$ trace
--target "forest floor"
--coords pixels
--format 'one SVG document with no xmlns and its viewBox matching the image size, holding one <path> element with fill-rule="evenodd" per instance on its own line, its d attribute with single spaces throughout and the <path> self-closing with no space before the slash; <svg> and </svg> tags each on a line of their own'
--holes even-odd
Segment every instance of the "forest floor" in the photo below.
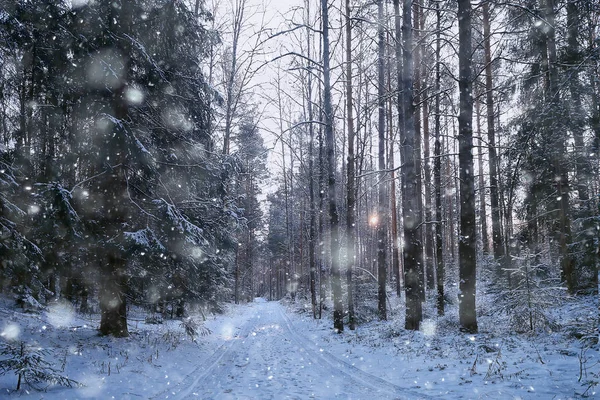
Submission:
<svg viewBox="0 0 600 400">
<path fill-rule="evenodd" d="M 67 303 L 57 303 L 38 313 L 24 313 L 7 298 L 0 298 L 0 345 L 21 340 L 34 348 L 48 350 L 44 357 L 58 373 L 75 380 L 82 385 L 72 388 L 42 384 L 43 392 L 26 386 L 16 393 L 17 376 L 11 371 L 0 377 L 0 399 L 74 399 L 78 398 L 107 399 L 310 399 L 565 399 L 598 396 L 599 345 L 586 346 L 572 329 L 597 311 L 597 296 L 577 296 L 551 311 L 560 322 L 554 331 L 547 330 L 536 335 L 511 334 L 502 316 L 483 314 L 480 318 L 480 333 L 475 335 L 460 333 L 452 313 L 444 317 L 426 319 L 418 333 L 402 330 L 403 312 L 400 299 L 390 298 L 392 313 L 388 321 L 364 321 L 356 331 L 333 332 L 328 314 L 321 320 L 314 320 L 305 301 L 271 302 L 259 299 L 249 304 L 228 307 L 224 315 L 210 316 L 203 322 L 205 334 L 192 341 L 179 321 L 167 320 L 160 324 L 147 324 L 143 312 L 130 311 L 130 338 L 120 339 L 97 336 L 98 315 L 77 315 Z"/>
</svg>

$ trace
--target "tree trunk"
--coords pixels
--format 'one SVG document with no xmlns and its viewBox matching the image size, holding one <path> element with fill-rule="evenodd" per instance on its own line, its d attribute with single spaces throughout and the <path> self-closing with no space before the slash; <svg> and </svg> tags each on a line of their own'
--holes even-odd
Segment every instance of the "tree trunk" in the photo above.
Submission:
<svg viewBox="0 0 600 400">
<path fill-rule="evenodd" d="M 434 257 L 434 243 L 431 206 L 431 174 L 430 151 L 429 118 L 428 86 L 425 79 L 427 67 L 423 61 L 421 74 L 424 83 L 422 104 L 423 126 L 424 162 L 423 166 L 424 172 L 424 192 L 425 200 L 424 204 L 425 216 L 425 255 L 426 259 L 425 264 L 427 289 L 433 290 L 435 286 Z M 421 31 L 425 29 L 425 18 L 424 7 L 420 8 Z M 425 57 L 425 45 L 423 42 L 422 47 L 422 57 Z"/>
<path fill-rule="evenodd" d="M 502 272 L 502 267 L 505 263 L 504 256 L 504 241 L 502 231 L 501 216 L 499 202 L 499 189 L 498 174 L 499 158 L 496 151 L 493 85 L 491 50 L 491 37 L 489 6 L 489 0 L 485 0 L 482 5 L 483 17 L 484 43 L 485 74 L 486 80 L 485 86 L 486 90 L 487 130 L 489 158 L 488 167 L 489 167 L 490 195 L 492 227 L 492 237 L 494 257 L 501 267 L 498 270 L 498 277 Z"/>
<path fill-rule="evenodd" d="M 598 68 L 589 68 L 591 69 L 588 79 L 590 80 L 591 94 L 591 127 L 594 134 L 594 139 L 592 145 L 592 151 L 595 152 L 597 159 L 600 152 L 600 105 L 597 82 Z M 600 283 L 598 279 L 598 270 L 600 254 L 600 221 L 596 220 L 595 225 L 595 240 L 597 247 L 594 251 L 596 252 L 596 256 L 592 266 L 593 277 L 592 278 L 593 282 L 598 294 L 600 291 Z M 600 201 L 597 205 L 596 215 L 600 215 Z M 598 171 L 598 163 L 595 170 Z"/>
<path fill-rule="evenodd" d="M 402 176 L 402 209 L 404 221 L 404 259 L 406 302 L 406 311 L 405 328 L 411 330 L 418 330 L 422 319 L 422 306 L 421 301 L 422 283 L 420 279 L 420 272 L 423 268 L 421 234 L 420 236 L 421 215 L 417 177 L 417 170 L 415 130 L 415 115 L 413 93 L 413 67 L 412 50 L 413 46 L 411 12 L 411 0 L 404 0 L 403 4 L 402 33 L 402 42 L 404 50 L 402 70 L 399 64 L 401 48 L 400 41 L 396 44 L 398 83 L 402 82 L 402 90 L 398 91 L 400 96 L 398 104 L 401 109 L 402 120 L 400 122 L 404 129 L 400 130 L 405 134 L 401 138 L 401 152 L 403 165 Z M 400 37 L 400 21 L 399 0 L 394 0 L 396 37 Z"/>
<path fill-rule="evenodd" d="M 334 310 L 333 320 L 334 324 L 334 329 L 340 334 L 343 330 L 343 309 L 341 285 L 340 267 L 339 218 L 336 201 L 336 170 L 334 152 L 333 114 L 331 94 L 330 73 L 330 63 L 328 0 L 321 0 L 322 11 L 323 65 L 323 103 L 325 123 L 325 131 L 326 153 L 328 172 L 328 184 L 330 231 L 331 269 L 331 281 Z"/>
<path fill-rule="evenodd" d="M 239 295 L 240 289 L 239 291 L 240 283 L 240 263 L 239 259 L 240 257 L 239 252 L 240 254 L 240 248 L 239 243 L 238 245 L 235 249 L 235 264 L 234 269 L 235 267 L 234 278 L 234 304 L 239 304 Z"/>
<path fill-rule="evenodd" d="M 461 327 L 465 332 L 476 333 L 478 329 L 476 314 L 476 260 L 475 215 L 475 202 L 473 164 L 472 121 L 473 108 L 472 89 L 472 74 L 471 70 L 472 58 L 471 33 L 471 7 L 470 0 L 458 0 L 459 42 L 459 87 L 460 95 L 459 133 L 460 205 L 459 276 L 459 316 Z"/>
<path fill-rule="evenodd" d="M 386 285 L 387 271 L 386 262 L 386 247 L 387 219 L 383 217 L 386 213 L 386 198 L 384 182 L 385 178 L 385 72 L 384 65 L 385 51 L 384 28 L 384 17 L 383 0 L 378 0 L 378 110 L 378 166 L 379 172 L 378 193 L 377 254 L 378 298 L 378 312 L 380 320 L 387 320 Z"/>
<path fill-rule="evenodd" d="M 391 226 L 392 254 L 392 266 L 396 281 L 396 293 L 399 298 L 401 296 L 402 286 L 402 274 L 400 262 L 399 246 L 398 239 L 399 239 L 398 232 L 398 221 L 397 216 L 398 212 L 397 208 L 396 185 L 394 154 L 395 147 L 392 138 L 389 139 L 389 153 L 390 177 L 391 182 L 390 193 Z M 392 115 L 391 110 L 388 114 Z M 390 109 L 391 107 L 391 100 L 390 102 Z"/>
<path fill-rule="evenodd" d="M 129 134 L 125 122 L 128 117 L 129 110 L 125 95 L 125 91 L 128 79 L 125 79 L 118 88 L 108 93 L 114 118 L 118 123 L 113 124 L 112 134 L 102 132 L 98 134 L 105 140 L 98 162 L 99 170 L 104 169 L 104 175 L 98 189 L 103 196 L 104 203 L 100 209 L 106 258 L 103 267 L 103 273 L 101 286 L 99 290 L 99 298 L 101 314 L 100 329 L 101 334 L 119 337 L 125 337 L 129 336 L 126 313 L 127 274 L 126 276 L 127 260 L 118 240 L 122 235 L 122 227 L 128 222 L 127 195 L 128 191 L 127 182 L 127 152 L 126 138 Z M 118 34 L 124 25 L 128 27 L 127 12 L 109 15 L 109 27 L 114 34 Z M 117 46 L 124 55 L 128 56 L 131 52 L 126 42 L 118 42 Z M 124 63 L 127 78 L 129 79 L 130 61 L 128 58 Z M 112 13 L 116 13 L 117 7 L 111 7 Z M 111 165 L 106 165 L 106 160 L 110 160 Z M 125 5 L 119 4 L 120 8 Z"/>
<path fill-rule="evenodd" d="M 312 75 L 309 71 L 307 75 L 308 82 L 307 93 L 307 102 L 309 125 L 309 166 L 310 182 L 309 191 L 310 213 L 309 242 L 309 258 L 311 305 L 312 303 L 313 318 L 317 319 L 316 275 L 317 268 L 315 256 L 316 226 L 316 211 L 315 188 L 314 148 L 314 135 L 315 135 L 313 122 L 312 93 Z M 307 52 L 309 57 L 311 57 L 311 40 L 310 29 L 307 25 Z M 307 1 L 307 16 L 310 16 L 310 1 Z"/>
<path fill-rule="evenodd" d="M 422 64 L 421 59 L 420 30 L 420 24 L 419 11 L 421 7 L 420 0 L 412 0 L 413 21 L 414 29 L 412 29 L 414 37 L 413 41 L 414 45 L 413 49 L 414 63 L 413 71 L 414 75 L 413 86 L 413 98 L 414 112 L 413 116 L 415 133 L 414 138 L 415 166 L 415 176 L 417 188 L 417 209 L 420 214 L 419 221 L 423 221 L 423 210 L 422 181 L 421 172 L 422 168 L 421 155 L 421 89 L 421 68 Z M 425 262 L 420 266 L 419 273 L 419 288 L 422 301 L 425 301 L 425 272 L 427 260 L 421 254 L 421 259 Z M 426 238 L 423 234 L 424 229 L 419 228 L 419 232 L 421 244 L 421 251 L 423 251 L 423 242 Z"/>
<path fill-rule="evenodd" d="M 108 254 L 104 279 L 99 291 L 99 301 L 101 314 L 100 331 L 101 335 L 112 335 L 116 337 L 128 337 L 129 335 L 127 324 L 126 308 L 126 294 L 127 280 L 124 272 L 127 263 L 126 259 L 118 255 L 112 254 Z"/>
<path fill-rule="evenodd" d="M 355 330 L 355 316 L 353 296 L 353 271 L 356 260 L 356 230 L 355 223 L 356 219 L 355 176 L 355 154 L 354 147 L 355 137 L 353 113 L 352 61 L 352 28 L 350 15 L 351 13 L 350 0 L 345 0 L 346 48 L 346 97 L 348 140 L 347 169 L 347 222 L 346 226 L 347 242 L 347 281 L 348 303 L 348 325 L 350 330 Z"/>
<path fill-rule="evenodd" d="M 236 0 L 233 12 L 233 27 L 232 31 L 233 37 L 231 49 L 231 64 L 229 65 L 230 71 L 228 71 L 226 84 L 225 123 L 223 154 L 230 154 L 231 131 L 233 122 L 233 118 L 236 113 L 238 101 L 237 97 L 234 93 L 238 59 L 237 54 L 239 41 L 244 21 L 245 7 L 246 7 L 245 0 Z"/>
<path fill-rule="evenodd" d="M 325 262 L 326 257 L 325 238 L 325 214 L 327 211 L 325 207 L 325 184 L 326 174 L 325 145 L 323 135 L 323 126 L 321 123 L 319 126 L 319 206 L 318 236 L 319 240 L 319 256 L 318 260 L 319 268 L 319 314 L 318 318 L 321 319 L 327 296 L 327 278 Z M 322 110 L 320 113 L 321 122 L 324 120 Z M 320 94 L 319 104 L 322 104 L 322 94 Z M 321 85 L 319 85 L 319 89 L 321 89 Z"/>
<path fill-rule="evenodd" d="M 558 178 L 555 183 L 557 190 L 556 207 L 559 211 L 558 216 L 558 235 L 561 259 L 561 279 L 565 282 L 570 293 L 574 293 L 576 278 L 572 259 L 569 248 L 572 242 L 569 203 L 569 187 L 568 172 L 565 167 L 566 161 L 564 157 L 566 153 L 565 139 L 553 133 L 556 124 L 560 124 L 559 105 L 560 96 L 558 78 L 555 27 L 555 13 L 553 0 L 545 0 L 544 13 L 546 27 L 545 33 L 547 57 L 548 87 L 546 99 L 550 110 L 550 124 L 547 137 L 552 139 L 554 155 L 551 168 Z"/>
<path fill-rule="evenodd" d="M 579 267 L 586 267 L 592 269 L 592 285 L 597 287 L 597 271 L 595 267 L 597 260 L 595 252 L 594 239 L 596 227 L 592 218 L 594 214 L 593 204 L 590 200 L 588 186 L 590 182 L 591 166 L 584 143 L 585 117 L 582 112 L 583 108 L 581 98 L 582 91 L 579 74 L 579 64 L 582 60 L 578 42 L 578 34 L 580 30 L 580 14 L 576 0 L 568 0 L 567 5 L 567 55 L 570 66 L 569 73 L 569 86 L 571 97 L 571 113 L 570 118 L 575 147 L 576 159 L 576 177 L 579 206 L 579 213 L 576 217 L 581 218 L 583 222 L 581 227 L 582 245 L 583 256 Z"/>
<path fill-rule="evenodd" d="M 481 232 L 482 250 L 484 254 L 489 253 L 489 242 L 487 228 L 487 211 L 485 191 L 486 191 L 483 167 L 484 160 L 483 157 L 483 148 L 484 144 L 481 133 L 481 115 L 479 98 L 475 99 L 476 117 L 476 124 L 479 144 L 477 148 L 478 150 L 478 177 L 479 203 L 480 201 L 479 209 Z"/>
<path fill-rule="evenodd" d="M 437 312 L 439 316 L 444 315 L 444 281 L 445 277 L 443 251 L 442 207 L 441 170 L 441 136 L 440 113 L 440 95 L 441 65 L 441 14 L 439 2 L 436 2 L 436 51 L 435 82 L 435 119 L 434 176 L 434 185 L 436 210 L 435 239 L 437 291 Z"/>
</svg>

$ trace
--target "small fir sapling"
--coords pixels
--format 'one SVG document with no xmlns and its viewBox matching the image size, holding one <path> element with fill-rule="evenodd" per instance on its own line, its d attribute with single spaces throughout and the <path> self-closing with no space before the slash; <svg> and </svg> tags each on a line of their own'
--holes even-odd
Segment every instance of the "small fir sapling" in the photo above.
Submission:
<svg viewBox="0 0 600 400">
<path fill-rule="evenodd" d="M 70 387 L 79 386 L 78 382 L 72 379 L 67 376 L 61 375 L 59 370 L 52 367 L 50 363 L 44 359 L 50 355 L 49 351 L 40 347 L 28 345 L 22 341 L 10 342 L 8 341 L 0 344 L 0 355 L 3 359 L 0 360 L 0 375 L 4 375 L 11 372 L 18 376 L 16 391 L 20 390 L 24 383 L 37 390 L 45 390 L 39 385 L 45 382 L 49 385 L 58 385 Z"/>
<path fill-rule="evenodd" d="M 500 291 L 497 296 L 497 303 L 501 305 L 501 310 L 509 316 L 512 327 L 518 332 L 534 332 L 540 329 L 548 328 L 554 330 L 557 324 L 552 319 L 547 311 L 556 301 L 561 290 L 558 280 L 550 275 L 548 266 L 538 260 L 537 255 L 526 252 L 522 257 L 514 257 L 515 268 L 510 271 L 512 281 L 514 286 Z"/>
</svg>

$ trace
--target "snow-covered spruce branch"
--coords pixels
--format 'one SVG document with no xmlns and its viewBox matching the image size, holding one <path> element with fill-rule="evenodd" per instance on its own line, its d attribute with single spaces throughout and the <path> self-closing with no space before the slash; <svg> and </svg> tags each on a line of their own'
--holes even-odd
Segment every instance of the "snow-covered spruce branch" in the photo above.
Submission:
<svg viewBox="0 0 600 400">
<path fill-rule="evenodd" d="M 43 383 L 52 384 L 70 387 L 80 386 L 80 383 L 68 377 L 61 374 L 59 370 L 54 368 L 51 363 L 45 359 L 52 355 L 49 351 L 38 346 L 31 346 L 22 341 L 16 342 L 5 342 L 0 345 L 0 355 L 6 357 L 0 361 L 0 375 L 4 375 L 11 372 L 18 376 L 16 390 L 19 391 L 24 383 L 36 390 L 43 390 L 46 389 L 39 385 Z"/>
</svg>

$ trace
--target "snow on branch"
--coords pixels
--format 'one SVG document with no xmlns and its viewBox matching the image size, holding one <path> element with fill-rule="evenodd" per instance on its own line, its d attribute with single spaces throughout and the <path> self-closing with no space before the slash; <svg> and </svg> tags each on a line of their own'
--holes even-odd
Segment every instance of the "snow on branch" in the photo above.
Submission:
<svg viewBox="0 0 600 400">
<path fill-rule="evenodd" d="M 156 236 L 153 230 L 147 227 L 146 228 L 133 232 L 124 232 L 124 236 L 128 239 L 132 241 L 137 245 L 149 249 L 157 249 L 162 251 L 166 250 L 164 246 Z"/>
</svg>

